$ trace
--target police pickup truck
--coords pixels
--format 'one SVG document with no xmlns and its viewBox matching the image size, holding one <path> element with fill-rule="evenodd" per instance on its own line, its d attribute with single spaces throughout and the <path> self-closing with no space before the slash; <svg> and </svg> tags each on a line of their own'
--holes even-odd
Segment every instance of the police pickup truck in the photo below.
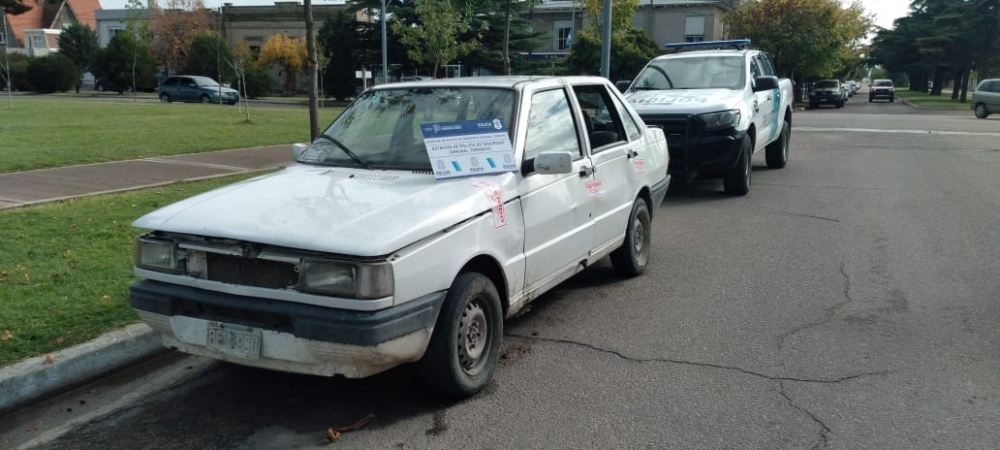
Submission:
<svg viewBox="0 0 1000 450">
<path fill-rule="evenodd" d="M 750 40 L 736 40 L 673 44 L 666 44 L 667 49 L 676 52 L 658 57 L 649 62 L 633 81 L 618 84 L 631 104 L 646 124 L 661 126 L 667 135 L 670 155 L 669 172 L 677 179 L 690 180 L 697 176 L 722 178 L 725 192 L 734 195 L 746 195 L 750 188 L 753 154 L 764 149 L 768 168 L 783 168 L 787 162 L 792 120 L 792 106 L 793 94 L 791 80 L 778 77 L 772 59 L 763 51 L 749 49 Z"/>
</svg>

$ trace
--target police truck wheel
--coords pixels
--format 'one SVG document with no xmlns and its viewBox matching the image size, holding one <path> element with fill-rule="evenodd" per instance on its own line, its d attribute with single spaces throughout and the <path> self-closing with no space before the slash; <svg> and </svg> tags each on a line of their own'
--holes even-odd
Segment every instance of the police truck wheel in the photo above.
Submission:
<svg viewBox="0 0 1000 450">
<path fill-rule="evenodd" d="M 791 127 L 788 121 L 785 120 L 782 127 L 780 137 L 766 147 L 766 162 L 768 167 L 774 169 L 779 169 L 785 167 L 787 163 L 790 139 Z"/>
<path fill-rule="evenodd" d="M 748 194 L 750 187 L 752 168 L 752 143 L 749 135 L 744 138 L 740 153 L 740 158 L 736 166 L 724 175 L 723 180 L 724 191 L 728 194 L 736 196 L 742 196 Z"/>
</svg>

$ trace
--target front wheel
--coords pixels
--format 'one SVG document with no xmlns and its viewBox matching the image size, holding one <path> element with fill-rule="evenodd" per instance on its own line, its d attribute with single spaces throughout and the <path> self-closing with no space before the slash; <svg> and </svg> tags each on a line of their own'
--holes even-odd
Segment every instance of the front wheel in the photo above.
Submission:
<svg viewBox="0 0 1000 450">
<path fill-rule="evenodd" d="M 649 261 L 651 245 L 651 215 L 647 203 L 642 199 L 636 199 L 627 226 L 625 239 L 622 245 L 611 253 L 611 261 L 614 269 L 621 277 L 634 277 L 643 274 Z"/>
<path fill-rule="evenodd" d="M 168 94 L 164 93 L 159 96 L 159 98 L 161 103 L 170 103 L 171 101 L 170 97 Z"/>
<path fill-rule="evenodd" d="M 740 153 L 739 160 L 736 166 L 724 175 L 723 180 L 724 191 L 728 194 L 736 196 L 743 196 L 749 193 L 752 169 L 752 151 L 753 145 L 749 135 L 744 138 Z"/>
<path fill-rule="evenodd" d="M 201 103 L 210 103 L 211 101 L 210 97 L 206 95 L 202 95 L 200 99 L 201 99 Z"/>
<path fill-rule="evenodd" d="M 791 127 L 789 122 L 786 119 L 783 124 L 779 138 L 766 147 L 766 162 L 768 167 L 774 169 L 779 169 L 785 167 L 787 163 L 790 139 Z"/>
<path fill-rule="evenodd" d="M 985 104 L 983 103 L 977 103 L 974 110 L 975 116 L 980 119 L 986 119 L 990 114 Z"/>
<path fill-rule="evenodd" d="M 469 397 L 484 389 L 491 379 L 501 348 L 503 328 L 503 314 L 500 297 L 494 284 L 489 278 L 479 273 L 470 272 L 460 274 L 451 285 L 437 320 L 433 335 L 423 358 L 420 362 L 420 371 L 424 381 L 430 389 L 442 394 L 455 397 Z"/>
</svg>

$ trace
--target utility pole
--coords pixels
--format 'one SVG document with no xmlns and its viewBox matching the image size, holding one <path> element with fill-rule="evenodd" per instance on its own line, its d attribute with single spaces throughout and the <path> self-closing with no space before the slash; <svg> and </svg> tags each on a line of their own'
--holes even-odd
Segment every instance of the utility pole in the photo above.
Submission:
<svg viewBox="0 0 1000 450">
<path fill-rule="evenodd" d="M 603 24 L 602 35 L 601 58 L 601 76 L 610 79 L 610 61 L 612 16 L 612 4 L 611 0 L 603 0 Z"/>
<path fill-rule="evenodd" d="M 8 39 L 6 13 L 4 11 L 3 16 L 3 35 L 4 58 L 4 78 L 8 93 L 8 105 L 10 110 L 13 110 L 12 93 L 12 82 L 10 72 L 8 45 Z"/>
<path fill-rule="evenodd" d="M 386 12 L 387 5 L 387 0 L 381 0 L 380 20 L 381 24 L 381 66 L 382 64 L 381 73 L 382 83 L 388 83 L 387 53 L 387 10 Z"/>
<path fill-rule="evenodd" d="M 310 142 L 319 135 L 318 114 L 318 102 L 317 93 L 318 89 L 317 72 L 317 58 L 316 45 L 314 31 L 314 21 L 311 0 L 304 0 L 305 15 L 307 54 L 307 62 L 309 82 L 309 105 L 310 127 Z"/>
</svg>

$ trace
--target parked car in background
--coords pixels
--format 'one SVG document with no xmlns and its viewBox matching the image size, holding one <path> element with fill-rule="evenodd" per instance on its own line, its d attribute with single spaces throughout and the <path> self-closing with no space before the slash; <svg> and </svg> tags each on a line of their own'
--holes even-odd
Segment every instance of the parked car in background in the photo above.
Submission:
<svg viewBox="0 0 1000 450">
<path fill-rule="evenodd" d="M 166 103 L 177 101 L 184 102 L 219 103 L 236 104 L 239 100 L 239 92 L 234 89 L 222 86 L 213 79 L 204 76 L 180 75 L 167 77 L 160 85 L 158 89 L 160 101 Z"/>
<path fill-rule="evenodd" d="M 856 81 L 852 80 L 850 80 L 845 82 L 845 83 L 848 87 L 850 91 L 851 96 L 852 96 L 857 93 L 857 92 L 860 88 L 860 83 Z"/>
<path fill-rule="evenodd" d="M 870 87 L 869 96 L 869 102 L 872 102 L 877 99 L 887 99 L 891 102 L 894 102 L 894 83 L 888 79 L 875 79 Z"/>
<path fill-rule="evenodd" d="M 523 310 L 532 300 L 605 257 L 622 277 L 641 276 L 651 259 L 651 224 L 669 186 L 667 141 L 663 129 L 647 126 L 607 79 L 580 77 L 481 77 L 383 84 L 366 90 L 312 144 L 293 144 L 294 163 L 279 171 L 184 200 L 141 217 L 133 225 L 149 231 L 136 240 L 135 274 L 144 279 L 132 285 L 130 301 L 139 316 L 163 337 L 165 345 L 189 353 L 254 367 L 325 376 L 365 377 L 414 361 L 429 388 L 449 396 L 467 397 L 487 387 L 501 354 L 504 320 Z"/>
<path fill-rule="evenodd" d="M 847 92 L 839 80 L 833 79 L 816 81 L 809 92 L 809 108 L 817 108 L 822 105 L 832 105 L 838 108 L 842 108 L 847 100 Z"/>
<path fill-rule="evenodd" d="M 995 79 L 986 79 L 981 81 L 977 86 L 974 92 L 972 100 L 972 108 L 977 118 L 983 119 L 987 118 L 990 114 L 1000 113 L 1000 78 Z"/>
</svg>

